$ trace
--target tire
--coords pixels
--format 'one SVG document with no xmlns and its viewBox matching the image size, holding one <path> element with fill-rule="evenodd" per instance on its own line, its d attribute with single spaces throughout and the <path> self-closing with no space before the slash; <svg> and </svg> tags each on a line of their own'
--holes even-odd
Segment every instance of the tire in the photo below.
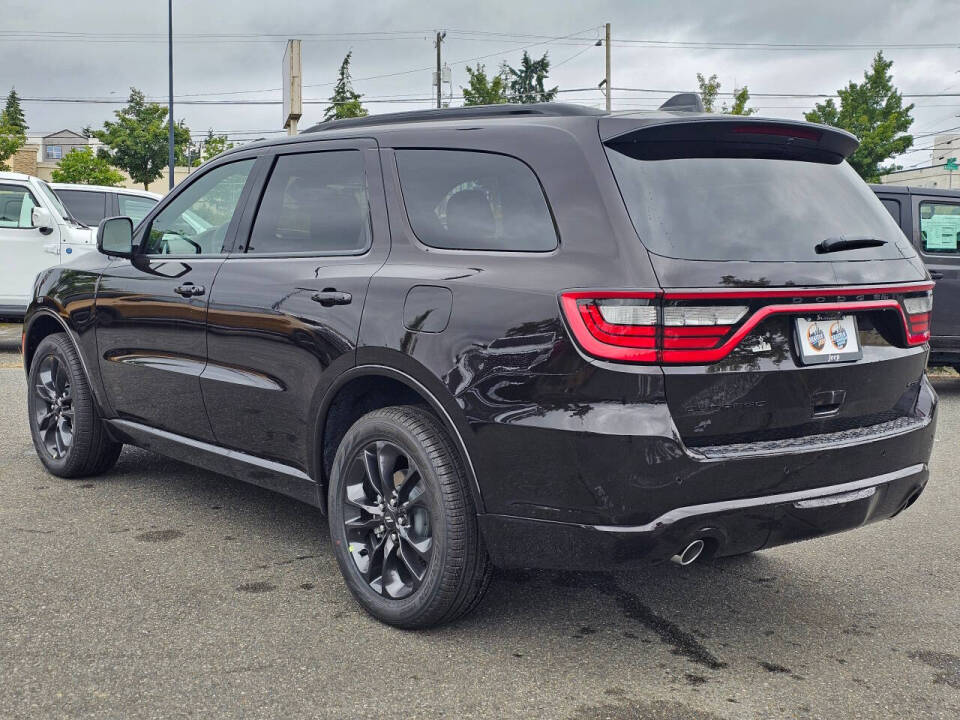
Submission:
<svg viewBox="0 0 960 720">
<path fill-rule="evenodd" d="M 28 378 L 28 411 L 31 434 L 37 454 L 49 472 L 59 477 L 72 478 L 101 474 L 114 465 L 122 449 L 122 444 L 114 441 L 109 437 L 97 409 L 79 357 L 72 343 L 63 333 L 47 336 L 40 344 L 33 357 Z"/>
<path fill-rule="evenodd" d="M 461 460 L 444 428 L 430 412 L 418 406 L 396 406 L 373 411 L 360 418 L 346 433 L 335 455 L 328 495 L 330 533 L 336 558 L 350 592 L 368 613 L 384 623 L 408 629 L 424 628 L 450 622 L 471 611 L 480 601 L 490 581 L 492 568 L 478 528 L 476 513 Z M 396 506 L 391 506 L 392 490 L 396 490 Z"/>
</svg>

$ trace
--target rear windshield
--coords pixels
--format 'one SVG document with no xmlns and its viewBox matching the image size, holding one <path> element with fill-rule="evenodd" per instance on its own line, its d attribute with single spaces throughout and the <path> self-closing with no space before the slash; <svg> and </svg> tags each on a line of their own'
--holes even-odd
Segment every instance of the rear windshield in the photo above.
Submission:
<svg viewBox="0 0 960 720">
<path fill-rule="evenodd" d="M 869 188 L 846 162 L 835 164 L 798 160 L 743 157 L 679 157 L 655 160 L 633 158 L 615 147 L 607 147 L 607 154 L 636 231 L 649 251 L 673 258 L 730 261 L 825 261 L 899 258 L 912 254 L 897 224 Z M 820 254 L 814 248 L 826 238 L 871 238 L 888 241 L 884 245 Z"/>
</svg>

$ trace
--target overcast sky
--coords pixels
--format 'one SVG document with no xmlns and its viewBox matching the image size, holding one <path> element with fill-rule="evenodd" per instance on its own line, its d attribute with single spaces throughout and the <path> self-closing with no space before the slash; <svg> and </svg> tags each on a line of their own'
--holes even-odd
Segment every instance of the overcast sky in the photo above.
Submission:
<svg viewBox="0 0 960 720">
<path fill-rule="evenodd" d="M 595 88 L 604 71 L 604 48 L 592 46 L 606 21 L 612 23 L 613 87 L 661 90 L 696 89 L 696 73 L 718 74 L 725 92 L 746 84 L 753 93 L 813 94 L 834 92 L 852 79 L 859 80 L 877 48 L 894 60 L 894 81 L 903 93 L 960 93 L 960 3 L 955 0 L 841 0 L 684 2 L 675 0 L 602 0 L 591 2 L 493 0 L 420 3 L 400 0 L 355 0 L 348 2 L 285 0 L 174 0 L 175 94 L 181 100 L 278 100 L 285 38 L 303 38 L 304 99 L 327 99 L 343 54 L 352 48 L 354 83 L 372 113 L 430 107 L 434 30 L 448 29 L 442 56 L 452 66 L 454 105 L 461 102 L 466 66 L 482 55 L 489 71 L 505 60 L 516 65 L 525 46 L 536 57 L 547 51 L 553 64 L 550 81 L 562 89 Z M 99 0 L 94 3 L 58 0 L 4 0 L 0 33 L 0 92 L 14 86 L 23 98 L 125 99 L 132 85 L 164 103 L 167 91 L 167 3 L 163 0 Z M 280 105 L 177 105 L 175 112 L 198 136 L 209 128 L 243 139 L 275 133 L 280 128 Z M 23 103 L 31 133 L 99 126 L 117 106 L 105 104 L 69 104 L 30 101 Z M 919 135 L 960 126 L 960 97 L 916 97 L 912 132 Z M 752 102 L 764 115 L 797 118 L 817 100 L 810 98 L 757 97 Z M 614 109 L 653 108 L 665 99 L 664 93 L 614 91 Z M 927 164 L 931 137 L 918 137 L 915 151 L 899 161 L 905 164 Z M 602 105 L 603 95 L 596 90 L 561 93 L 563 101 Z M 864 46 L 851 48 L 717 47 L 728 43 Z M 322 118 L 324 106 L 307 104 L 301 128 Z M 639 41 L 694 43 L 700 46 L 658 45 Z"/>
</svg>

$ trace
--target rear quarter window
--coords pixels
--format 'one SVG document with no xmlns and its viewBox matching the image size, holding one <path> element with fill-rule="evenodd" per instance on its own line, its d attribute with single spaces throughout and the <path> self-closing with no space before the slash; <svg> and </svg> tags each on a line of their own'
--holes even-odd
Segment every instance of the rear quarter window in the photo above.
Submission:
<svg viewBox="0 0 960 720">
<path fill-rule="evenodd" d="M 545 252 L 558 247 L 558 235 L 540 183 L 531 169 L 519 159 L 503 155 L 474 151 L 409 149 L 395 151 L 403 198 L 411 227 L 421 242 L 434 248 L 486 251 Z"/>
</svg>

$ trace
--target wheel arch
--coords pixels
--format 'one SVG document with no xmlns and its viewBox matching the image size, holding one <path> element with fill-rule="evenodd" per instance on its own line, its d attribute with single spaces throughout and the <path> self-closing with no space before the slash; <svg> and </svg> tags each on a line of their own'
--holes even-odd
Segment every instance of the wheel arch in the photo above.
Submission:
<svg viewBox="0 0 960 720">
<path fill-rule="evenodd" d="M 319 495 L 325 507 L 326 489 L 335 454 L 341 440 L 351 425 L 364 414 L 375 409 L 401 404 L 425 404 L 438 419 L 450 435 L 467 473 L 469 488 L 478 513 L 483 513 L 482 494 L 466 443 L 450 412 L 428 387 L 410 374 L 387 366 L 377 365 L 363 365 L 354 367 L 340 375 L 327 391 L 320 405 L 314 453 L 316 475 L 320 488 Z"/>
</svg>

